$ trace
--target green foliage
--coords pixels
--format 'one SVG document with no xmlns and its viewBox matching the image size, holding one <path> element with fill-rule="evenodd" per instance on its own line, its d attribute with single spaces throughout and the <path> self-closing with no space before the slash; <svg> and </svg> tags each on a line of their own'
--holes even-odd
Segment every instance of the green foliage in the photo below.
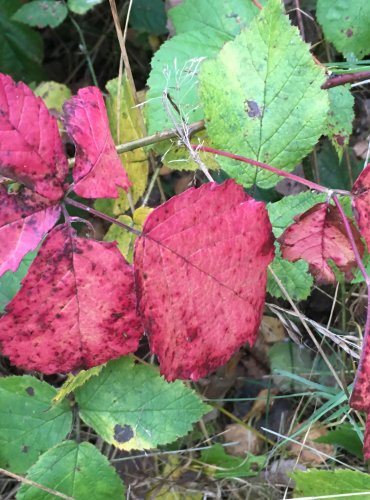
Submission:
<svg viewBox="0 0 370 500">
<path fill-rule="evenodd" d="M 43 46 L 41 36 L 26 25 L 20 23 L 12 19 L 13 15 L 17 12 L 22 5 L 21 0 L 0 0 L 0 70 L 1 72 L 10 74 L 13 78 L 27 82 L 35 80 L 40 80 L 42 74 L 41 67 L 41 63 L 43 55 Z"/>
<path fill-rule="evenodd" d="M 48 26 L 54 28 L 63 22 L 67 16 L 68 10 L 64 2 L 59 0 L 34 0 L 25 4 L 13 15 L 13 19 L 33 27 L 44 28 Z"/>
<path fill-rule="evenodd" d="M 124 142 L 133 141 L 143 136 L 141 110 L 135 106 L 135 102 L 133 98 L 128 80 L 124 73 L 122 80 L 121 89 L 118 88 L 118 78 L 109 81 L 106 85 L 108 92 L 106 103 L 109 122 L 113 138 L 116 144 L 120 144 Z M 143 194 L 147 184 L 149 169 L 147 154 L 143 148 L 139 148 L 120 155 L 121 160 L 132 184 L 130 191 L 134 205 Z M 128 196 L 124 190 L 120 190 L 120 197 L 115 200 L 111 200 L 112 210 L 114 215 L 123 214 L 129 207 Z"/>
<path fill-rule="evenodd" d="M 171 442 L 190 431 L 193 423 L 200 419 L 203 414 L 209 411 L 209 407 L 201 402 L 195 393 L 179 381 L 169 384 L 160 377 L 156 368 L 144 365 L 136 365 L 131 357 L 124 357 L 117 360 L 109 362 L 103 369 L 100 375 L 92 378 L 76 391 L 75 395 L 80 409 L 81 418 L 109 443 L 113 444 L 120 449 L 146 449 Z"/>
<path fill-rule="evenodd" d="M 37 251 L 35 251 L 27 254 L 23 259 L 18 267 L 17 271 L 13 272 L 9 271 L 4 274 L 0 277 L 0 314 L 4 312 L 6 306 L 16 294 L 19 290 L 21 286 L 21 281 L 27 273 L 30 266 L 36 255 Z"/>
<path fill-rule="evenodd" d="M 62 107 L 65 101 L 69 99 L 72 94 L 70 89 L 65 85 L 57 82 L 51 81 L 42 82 L 35 88 L 34 93 L 42 98 L 48 108 L 48 109 L 59 112 L 62 112 Z"/>
<path fill-rule="evenodd" d="M 317 18 L 323 28 L 324 34 L 327 40 L 333 43 L 336 49 L 341 52 L 348 58 L 356 57 L 361 59 L 369 53 L 370 27 L 369 21 L 370 15 L 370 3 L 366 0 L 352 0 L 349 2 L 345 0 L 318 0 L 317 5 Z"/>
<path fill-rule="evenodd" d="M 103 0 L 68 0 L 67 2 L 69 10 L 77 14 L 84 14 L 90 10 L 97 5 L 103 2 Z"/>
<path fill-rule="evenodd" d="M 239 0 L 227 0 L 220 2 L 215 2 L 211 0 L 186 0 L 169 11 L 169 17 L 172 21 L 175 27 L 177 34 L 188 32 L 201 31 L 212 29 L 216 32 L 220 32 L 233 37 L 237 35 L 243 28 L 247 26 L 258 13 L 258 8 L 251 2 L 242 2 Z"/>
<path fill-rule="evenodd" d="M 313 278 L 308 269 L 308 264 L 301 260 L 293 263 L 281 258 L 280 247 L 276 242 L 276 255 L 271 268 L 286 290 L 290 297 L 294 300 L 304 300 L 309 296 L 313 285 Z M 278 238 L 285 230 L 290 225 L 294 222 L 294 217 L 299 214 L 303 213 L 317 203 L 325 201 L 325 195 L 316 194 L 310 191 L 306 191 L 296 195 L 287 196 L 277 202 L 267 204 L 270 219 L 275 237 Z M 273 296 L 277 298 L 286 298 L 271 272 L 268 276 L 267 291 Z"/>
<path fill-rule="evenodd" d="M 232 42 L 225 45 L 214 60 L 204 62 L 200 77 L 200 93 L 205 112 L 208 132 L 214 146 L 243 155 L 291 172 L 300 160 L 309 153 L 325 129 L 328 106 L 328 96 L 320 87 L 326 78 L 322 69 L 314 63 L 308 47 L 302 40 L 297 29 L 291 25 L 287 16 L 283 15 L 281 0 L 270 0 L 259 16 L 253 20 L 249 28 L 245 30 Z M 277 175 L 251 166 L 241 166 L 239 162 L 222 158 L 221 165 L 228 174 L 247 187 L 255 184 L 264 188 L 272 187 L 280 180 Z"/>
<path fill-rule="evenodd" d="M 220 444 L 215 444 L 212 447 L 201 452 L 201 460 L 208 464 L 215 466 L 210 469 L 210 473 L 214 474 L 215 478 L 219 479 L 226 478 L 237 478 L 257 476 L 267 460 L 265 456 L 256 456 L 249 454 L 244 458 L 233 456 L 227 454 L 224 447 Z"/>
<path fill-rule="evenodd" d="M 77 500 L 122 500 L 125 496 L 125 489 L 117 473 L 109 463 L 106 457 L 99 452 L 92 444 L 86 442 L 79 444 L 72 441 L 66 441 L 43 454 L 35 465 L 28 471 L 27 478 L 42 485 L 70 496 Z M 55 496 L 35 487 L 23 484 L 17 494 L 17 500 L 55 500 Z"/>
<path fill-rule="evenodd" d="M 64 400 L 70 393 L 74 391 L 79 387 L 80 387 L 90 379 L 91 377 L 99 375 L 104 365 L 99 365 L 94 367 L 87 370 L 81 370 L 77 375 L 71 374 L 73 373 L 68 374 L 67 380 L 63 384 L 56 394 L 53 399 L 53 403 L 57 404 Z"/>
<path fill-rule="evenodd" d="M 329 431 L 327 434 L 316 439 L 316 442 L 321 443 L 333 444 L 338 446 L 342 448 L 356 456 L 360 459 L 363 459 L 363 452 L 362 448 L 363 444 L 356 431 L 351 425 L 343 423 L 339 425 L 333 430 Z"/>
<path fill-rule="evenodd" d="M 51 407 L 51 400 L 56 394 L 56 390 L 48 384 L 30 376 L 13 376 L 0 379 L 0 466 L 17 473 L 24 473 L 38 459 L 39 455 L 62 440 L 71 429 L 72 415 L 69 405 L 65 402 L 54 408 Z"/>
<path fill-rule="evenodd" d="M 132 5 L 130 17 L 130 25 L 137 30 L 156 35 L 161 35 L 166 33 L 167 29 L 166 25 L 167 21 L 164 2 L 161 0 L 135 0 Z"/>
<path fill-rule="evenodd" d="M 318 497 L 326 495 L 331 495 L 331 500 L 352 500 L 355 498 L 361 500 L 368 500 L 370 495 L 370 475 L 360 472 L 351 470 L 337 469 L 333 471 L 323 470 L 311 469 L 306 472 L 296 470 L 290 475 L 295 482 L 294 497 L 298 498 L 307 496 L 312 497 Z M 362 492 L 367 492 L 363 495 L 357 495 Z M 358 493 L 357 494 L 354 498 L 354 494 Z"/>
<path fill-rule="evenodd" d="M 282 284 L 290 297 L 294 300 L 305 300 L 310 294 L 313 284 L 313 278 L 308 270 L 309 268 L 308 263 L 302 260 L 292 263 L 282 258 L 279 250 L 277 248 L 275 258 L 270 267 Z M 277 298 L 282 298 L 286 299 L 285 295 L 280 288 L 274 276 L 269 271 L 268 275 L 267 288 L 268 293 Z"/>
<path fill-rule="evenodd" d="M 327 134 L 335 148 L 340 159 L 346 146 L 348 146 L 350 136 L 352 132 L 352 124 L 354 117 L 354 98 L 350 91 L 350 85 L 345 85 L 332 88 L 328 90 L 330 108 L 329 110 L 327 124 L 328 128 L 328 132 Z"/>
<path fill-rule="evenodd" d="M 333 145 L 331 145 L 329 141 L 325 141 L 322 147 L 317 154 L 317 173 L 319 178 L 319 182 L 326 187 L 336 189 L 351 189 L 354 181 L 361 172 L 363 167 L 363 162 L 358 162 L 353 153 L 349 150 L 340 161 Z"/>
<path fill-rule="evenodd" d="M 169 92 L 177 106 L 190 123 L 203 118 L 203 111 L 200 106 L 197 88 L 198 84 L 198 72 L 199 66 L 203 59 L 215 56 L 226 41 L 230 40 L 239 32 L 243 25 L 247 25 L 258 10 L 250 7 L 248 2 L 237 0 L 212 3 L 211 9 L 209 0 L 188 0 L 184 5 L 174 8 L 169 14 L 173 21 L 177 35 L 162 45 L 160 49 L 155 54 L 152 61 L 152 69 L 148 81 L 149 90 L 147 94 L 147 102 L 146 111 L 148 122 L 148 130 L 150 134 L 169 128 L 173 128 L 173 124 L 166 114 L 162 100 L 164 89 Z M 199 29 L 199 15 L 201 11 L 208 24 Z"/>
<path fill-rule="evenodd" d="M 285 229 L 294 222 L 294 217 L 299 214 L 303 213 L 316 204 L 325 201 L 326 197 L 309 191 L 306 191 L 296 195 L 287 196 L 277 202 L 267 204 L 267 208 L 275 237 L 277 238 L 281 236 Z"/>
</svg>

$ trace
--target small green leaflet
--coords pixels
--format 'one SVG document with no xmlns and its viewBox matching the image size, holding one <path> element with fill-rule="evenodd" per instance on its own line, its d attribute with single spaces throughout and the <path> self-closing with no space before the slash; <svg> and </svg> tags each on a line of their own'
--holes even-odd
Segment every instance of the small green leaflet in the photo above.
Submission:
<svg viewBox="0 0 370 500">
<path fill-rule="evenodd" d="M 12 17 L 22 5 L 21 0 L 0 0 L 0 71 L 9 74 L 15 79 L 27 82 L 41 79 L 41 64 L 43 56 L 43 47 L 41 35 L 29 27 L 13 20 Z"/>
<path fill-rule="evenodd" d="M 25 473 L 31 465 L 35 463 L 40 454 L 61 441 L 71 429 L 72 414 L 69 406 L 65 401 L 57 407 L 51 408 L 51 400 L 56 394 L 56 390 L 50 385 L 31 376 L 12 376 L 0 379 L 0 466 L 15 473 Z"/>
<path fill-rule="evenodd" d="M 361 460 L 363 459 L 363 444 L 355 429 L 350 424 L 342 423 L 337 426 L 332 430 L 330 430 L 327 434 L 316 439 L 316 442 L 320 443 L 324 443 L 333 444 L 338 446 L 348 451 L 356 456 Z"/>
<path fill-rule="evenodd" d="M 351 470 L 337 469 L 333 471 L 311 469 L 306 472 L 296 470 L 290 475 L 295 483 L 294 496 L 296 498 L 308 496 L 311 498 L 330 495 L 333 500 L 368 500 L 370 497 L 370 476 L 364 473 Z M 358 495 L 354 496 L 354 493 L 364 492 L 364 495 Z M 335 496 L 343 495 L 340 498 Z M 345 495 L 347 492 L 348 496 Z"/>
<path fill-rule="evenodd" d="M 27 273 L 29 268 L 37 253 L 37 251 L 34 251 L 27 254 L 23 259 L 18 268 L 15 272 L 8 271 L 0 277 L 0 314 L 4 312 L 5 306 L 9 303 L 19 290 L 21 286 L 21 281 Z"/>
<path fill-rule="evenodd" d="M 76 375 L 69 373 L 66 380 L 63 384 L 58 390 L 52 401 L 53 404 L 58 404 L 62 401 L 72 392 L 83 385 L 88 380 L 92 377 L 99 375 L 104 365 L 99 365 L 94 367 L 87 370 L 82 370 Z"/>
<path fill-rule="evenodd" d="M 291 298 L 294 300 L 304 300 L 309 296 L 313 283 L 313 278 L 308 269 L 308 264 L 301 260 L 293 263 L 281 258 L 280 247 L 276 241 L 276 251 L 275 258 L 270 267 L 282 284 Z M 270 219 L 275 237 L 279 237 L 289 225 L 294 222 L 294 216 L 304 212 L 317 203 L 325 201 L 325 195 L 319 195 L 310 191 L 306 191 L 296 195 L 287 196 L 277 202 L 267 204 Z M 267 291 L 273 296 L 279 298 L 286 298 L 279 286 L 272 273 L 269 270 L 268 274 Z"/>
<path fill-rule="evenodd" d="M 340 160 L 344 150 L 348 145 L 350 136 L 352 132 L 352 124 L 354 117 L 354 98 L 350 91 L 350 85 L 342 85 L 344 86 L 333 87 L 328 90 L 329 100 L 330 105 L 327 122 L 328 128 L 328 132 L 327 134 L 336 150 Z"/>
<path fill-rule="evenodd" d="M 336 49 L 344 54 L 346 58 L 350 59 L 354 56 L 361 59 L 369 53 L 370 27 L 370 2 L 367 0 L 353 0 L 349 1 L 343 0 L 318 0 L 316 14 L 319 22 L 323 28 L 324 34 L 326 39 L 333 43 Z"/>
<path fill-rule="evenodd" d="M 280 252 L 278 242 L 277 245 L 276 255 L 274 261 L 270 264 L 270 268 L 283 285 L 290 298 L 294 300 L 304 300 L 310 295 L 313 284 L 313 278 L 308 269 L 309 269 L 308 263 L 302 260 L 293 263 L 282 258 Z M 286 299 L 285 295 L 279 286 L 271 271 L 269 269 L 268 273 L 267 290 L 269 294 L 277 298 L 281 298 Z"/>
<path fill-rule="evenodd" d="M 121 449 L 129 450 L 154 448 L 161 444 L 167 444 L 188 433 L 192 428 L 192 424 L 200 419 L 211 408 L 202 402 L 195 393 L 179 381 L 168 383 L 160 376 L 157 368 L 145 365 L 136 365 L 131 357 L 123 357 L 107 364 L 99 375 L 90 379 L 81 387 L 76 390 L 75 394 L 80 410 L 80 415 L 86 424 L 94 428 L 97 433 L 106 441 Z"/>
<path fill-rule="evenodd" d="M 13 19 L 33 27 L 44 28 L 48 26 L 54 28 L 63 22 L 67 16 L 68 10 L 64 2 L 60 0 L 34 0 L 25 4 L 13 15 Z"/>
<path fill-rule="evenodd" d="M 291 25 L 288 17 L 283 14 L 281 0 L 270 0 L 259 16 L 233 41 L 225 45 L 214 60 L 204 61 L 200 74 L 200 96 L 205 112 L 207 127 L 211 141 L 216 148 L 234 152 L 291 172 L 298 162 L 309 153 L 325 129 L 328 106 L 327 92 L 320 88 L 325 79 L 324 72 L 313 60 L 308 47 L 302 40 L 296 27 Z M 278 175 L 222 158 L 221 165 L 228 174 L 246 187 L 256 184 L 261 188 L 273 187 L 279 180 Z"/>
<path fill-rule="evenodd" d="M 97 5 L 103 2 L 103 0 L 68 0 L 68 2 L 67 2 L 69 10 L 77 14 L 84 14 L 90 10 Z"/>
<path fill-rule="evenodd" d="M 267 460 L 265 456 L 256 456 L 249 454 L 245 457 L 238 457 L 227 454 L 227 450 L 220 444 L 215 444 L 209 449 L 203 450 L 201 453 L 201 460 L 213 466 L 210 470 L 211 475 L 213 473 L 216 479 L 227 478 L 237 478 L 257 476 Z"/>
<path fill-rule="evenodd" d="M 52 448 L 42 455 L 35 465 L 30 468 L 26 478 L 78 500 L 122 500 L 125 496 L 125 488 L 114 468 L 110 465 L 106 457 L 100 453 L 96 447 L 86 442 L 79 444 L 72 441 L 67 441 Z M 17 500 L 55 500 L 55 496 L 35 487 L 23 484 L 17 494 Z"/>
</svg>

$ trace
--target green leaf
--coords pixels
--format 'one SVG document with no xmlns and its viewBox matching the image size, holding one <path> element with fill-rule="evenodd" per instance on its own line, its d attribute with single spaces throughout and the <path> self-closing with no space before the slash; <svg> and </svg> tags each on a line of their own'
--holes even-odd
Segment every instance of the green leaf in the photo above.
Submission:
<svg viewBox="0 0 370 500">
<path fill-rule="evenodd" d="M 69 373 L 67 378 L 63 385 L 59 388 L 57 393 L 52 400 L 53 404 L 58 404 L 62 401 L 72 392 L 86 383 L 91 377 L 99 375 L 104 365 L 99 365 L 94 367 L 87 370 L 82 370 L 76 375 Z"/>
<path fill-rule="evenodd" d="M 259 11 L 252 1 L 248 2 L 241 0 L 225 0 L 221 2 L 215 2 L 212 0 L 185 0 L 179 5 L 169 10 L 168 14 L 174 25 L 177 34 L 193 31 L 203 31 L 211 28 L 218 32 L 224 33 L 232 37 L 238 34 L 240 30 L 249 25 L 252 20 Z"/>
<path fill-rule="evenodd" d="M 329 141 L 325 141 L 322 147 L 317 154 L 317 163 L 318 181 L 323 185 L 329 188 L 350 190 L 354 182 L 363 169 L 363 162 L 358 162 L 351 149 L 340 161 L 334 147 Z"/>
<path fill-rule="evenodd" d="M 41 65 L 43 54 L 43 48 L 42 39 L 39 33 L 24 25 L 12 20 L 12 17 L 15 13 L 22 5 L 21 0 L 0 0 L 0 71 L 11 75 L 14 79 L 28 82 L 41 79 Z"/>
<path fill-rule="evenodd" d="M 65 19 L 69 11 L 63 1 L 57 0 L 34 0 L 25 4 L 13 15 L 13 19 L 33 27 L 44 28 L 48 26 L 53 28 L 61 24 Z"/>
<path fill-rule="evenodd" d="M 328 132 L 327 134 L 336 150 L 340 159 L 341 159 L 344 149 L 349 145 L 349 138 L 352 132 L 352 124 L 354 117 L 354 97 L 350 91 L 350 85 L 344 85 L 329 89 L 328 91 L 330 107 L 327 120 Z"/>
<path fill-rule="evenodd" d="M 348 451 L 362 460 L 363 458 L 363 444 L 356 431 L 351 425 L 347 424 L 340 424 L 333 430 L 329 431 L 326 435 L 322 436 L 315 440 L 316 442 L 321 443 L 333 444 L 338 446 Z"/>
<path fill-rule="evenodd" d="M 370 2 L 367 0 L 351 0 L 350 2 L 345 0 L 318 0 L 316 14 L 319 22 L 323 28 L 324 34 L 326 39 L 334 44 L 335 48 L 349 58 L 353 55 L 360 59 L 369 53 L 370 27 L 369 19 L 370 17 Z"/>
<path fill-rule="evenodd" d="M 146 365 L 136 365 L 131 357 L 124 357 L 106 364 L 100 375 L 89 380 L 85 385 L 78 389 L 75 394 L 80 410 L 81 418 L 99 434 L 106 441 L 121 449 L 129 450 L 154 448 L 159 445 L 169 443 L 191 431 L 192 424 L 200 419 L 202 415 L 210 410 L 208 406 L 202 403 L 194 392 L 179 381 L 168 383 L 160 376 L 156 368 Z"/>
<path fill-rule="evenodd" d="M 72 415 L 69 405 L 65 403 L 53 408 L 51 406 L 51 400 L 56 394 L 56 390 L 50 385 L 31 376 L 13 376 L 0 379 L 0 466 L 16 473 L 24 473 L 38 459 L 39 455 L 62 440 L 71 429 Z"/>
<path fill-rule="evenodd" d="M 280 281 L 289 295 L 294 300 L 305 300 L 310 295 L 313 284 L 313 278 L 308 269 L 309 269 L 307 262 L 300 260 L 296 262 L 290 262 L 282 258 L 279 251 L 277 249 L 275 258 L 270 267 Z M 269 294 L 277 298 L 286 298 L 271 272 L 268 272 L 267 290 Z"/>
<path fill-rule="evenodd" d="M 265 456 L 256 456 L 249 454 L 244 458 L 233 456 L 227 454 L 224 447 L 220 444 L 214 444 L 212 447 L 201 452 L 201 460 L 211 465 L 216 466 L 209 470 L 213 472 L 216 479 L 225 478 L 236 478 L 257 476 L 267 460 Z"/>
<path fill-rule="evenodd" d="M 320 195 L 310 191 L 306 191 L 295 195 L 286 196 L 277 202 L 267 204 L 267 208 L 274 235 L 277 239 L 284 232 L 286 228 L 294 222 L 294 217 L 306 211 L 316 204 L 319 203 L 324 202 L 326 198 L 324 194 Z"/>
<path fill-rule="evenodd" d="M 92 444 L 86 442 L 81 444 L 71 441 L 66 441 L 43 454 L 35 465 L 28 470 L 27 478 L 44 486 L 73 497 L 76 500 L 122 500 L 125 496 L 125 488 L 114 468 L 110 465 L 106 457 L 99 452 Z M 17 494 L 17 500 L 55 500 L 55 496 L 29 485 L 23 484 Z"/>
<path fill-rule="evenodd" d="M 165 10 L 165 3 L 161 0 L 135 0 L 132 5 L 130 17 L 130 24 L 134 29 L 156 35 L 161 35 L 167 33 L 167 18 Z"/>
<path fill-rule="evenodd" d="M 108 96 L 106 103 L 109 122 L 113 138 L 116 144 L 120 144 L 136 140 L 142 137 L 141 120 L 141 111 L 135 104 L 127 77 L 124 73 L 120 93 L 118 86 L 118 78 L 109 81 L 106 85 L 108 92 Z M 130 191 L 133 203 L 135 204 L 143 194 L 147 185 L 149 169 L 149 165 L 147 155 L 143 148 L 139 148 L 120 155 L 121 160 L 132 184 Z M 126 192 L 122 188 L 119 198 L 112 202 L 112 210 L 115 215 L 122 214 L 130 208 Z"/>
<path fill-rule="evenodd" d="M 103 0 L 68 0 L 68 2 L 67 2 L 69 10 L 77 14 L 84 14 L 90 10 L 97 5 L 103 2 Z"/>
<path fill-rule="evenodd" d="M 318 497 L 326 495 L 332 495 L 331 500 L 359 500 L 368 500 L 370 496 L 370 475 L 356 471 L 341 469 L 337 469 L 333 471 L 323 470 L 311 469 L 306 472 L 296 470 L 290 475 L 295 482 L 294 497 L 298 498 L 306 496 L 313 497 Z M 365 491 L 364 495 L 357 495 L 354 497 L 353 493 L 359 493 Z M 343 495 L 347 493 L 350 495 L 346 496 L 337 497 L 334 495 Z"/>
<path fill-rule="evenodd" d="M 210 2 L 210 0 L 189 0 L 183 5 L 170 10 L 169 14 L 172 18 L 177 32 L 180 33 L 162 45 L 152 59 L 152 69 L 147 83 L 149 87 L 146 110 L 148 121 L 148 133 L 152 134 L 169 128 L 173 128 L 173 124 L 166 114 L 162 100 L 163 93 L 166 89 L 189 123 L 203 119 L 204 113 L 200 106 L 198 94 L 198 72 L 200 64 L 205 58 L 214 57 L 227 40 L 232 40 L 234 35 L 240 32 L 241 28 L 248 25 L 252 18 L 258 11 L 243 0 L 230 0 L 223 2 Z M 198 13 L 203 13 L 207 26 L 202 21 L 202 28 L 198 30 L 201 17 Z"/>
<path fill-rule="evenodd" d="M 27 254 L 23 259 L 18 267 L 17 271 L 13 272 L 9 271 L 4 274 L 0 277 L 0 314 L 4 312 L 5 306 L 9 303 L 19 290 L 21 286 L 21 281 L 27 273 L 29 268 L 37 253 L 37 250 Z"/>
<path fill-rule="evenodd" d="M 52 110 L 61 113 L 64 102 L 69 99 L 72 95 L 71 91 L 66 85 L 53 81 L 46 81 L 41 83 L 34 89 L 34 93 L 42 98 L 49 110 Z"/>
<path fill-rule="evenodd" d="M 303 42 L 297 28 L 291 25 L 288 17 L 283 14 L 281 0 L 270 0 L 259 16 L 253 20 L 249 28 L 245 30 L 233 41 L 225 45 L 215 59 L 204 62 L 200 74 L 200 93 L 205 112 L 208 133 L 214 146 L 269 164 L 287 171 L 292 171 L 298 162 L 309 153 L 325 129 L 328 106 L 328 93 L 320 88 L 325 79 L 324 71 L 313 61 L 308 45 Z M 223 158 L 218 160 L 228 174 L 247 187 L 256 184 L 263 188 L 270 188 L 279 181 L 279 177 L 269 172 Z"/>
</svg>

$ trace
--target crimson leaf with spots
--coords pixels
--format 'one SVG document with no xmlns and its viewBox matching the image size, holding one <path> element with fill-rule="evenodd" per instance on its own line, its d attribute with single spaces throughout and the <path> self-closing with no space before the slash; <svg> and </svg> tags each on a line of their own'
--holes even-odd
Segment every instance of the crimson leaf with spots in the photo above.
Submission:
<svg viewBox="0 0 370 500">
<path fill-rule="evenodd" d="M 370 249 L 370 164 L 368 164 L 357 179 L 353 186 L 352 191 L 353 197 L 352 201 L 355 215 L 360 231 L 366 242 L 369 251 Z"/>
<path fill-rule="evenodd" d="M 319 203 L 295 218 L 295 223 L 289 226 L 278 240 L 281 245 L 282 257 L 292 262 L 302 259 L 309 263 L 310 270 L 318 283 L 332 284 L 336 282 L 335 274 L 329 264 L 331 259 L 340 271 L 344 272 L 349 280 L 352 276 L 351 272 L 356 263 L 355 256 L 337 207 L 331 205 L 327 203 Z M 363 254 L 364 248 L 357 230 L 352 224 L 352 229 L 360 254 Z"/>
<path fill-rule="evenodd" d="M 49 112 L 46 106 L 40 97 L 36 97 L 29 87 L 22 83 L 16 83 L 9 76 L 0 73 L 0 175 L 23 184 L 40 195 L 51 200 L 59 200 L 63 195 L 63 183 L 69 170 L 58 129 L 57 121 Z"/>
<path fill-rule="evenodd" d="M 95 87 L 88 87 L 79 90 L 77 96 L 73 97 L 64 104 L 64 121 L 68 133 L 76 145 L 76 157 L 73 171 L 74 191 L 79 195 L 86 198 L 117 198 L 119 194 L 117 188 L 118 186 L 127 190 L 130 185 L 128 178 L 116 151 L 109 127 L 107 114 L 101 91 Z"/>
<path fill-rule="evenodd" d="M 172 198 L 150 214 L 143 228 L 143 235 L 136 241 L 134 262 L 139 308 L 150 343 L 151 351 L 159 357 L 161 373 L 170 381 L 179 378 L 196 380 L 225 363 L 238 348 L 245 343 L 254 344 L 264 305 L 266 285 L 266 268 L 274 256 L 272 230 L 264 204 L 256 201 L 245 193 L 242 187 L 230 180 L 221 185 L 210 183 L 196 189 L 190 189 L 178 196 Z"/>
<path fill-rule="evenodd" d="M 16 365 L 28 370 L 37 370 L 44 373 L 66 372 L 83 367 L 88 368 L 105 362 L 136 350 L 142 332 L 141 323 L 136 313 L 133 270 L 127 263 L 114 243 L 104 243 L 77 237 L 74 230 L 67 224 L 62 224 L 50 232 L 31 266 L 20 291 L 7 307 L 7 313 L 0 321 L 0 341 L 3 353 Z"/>
</svg>

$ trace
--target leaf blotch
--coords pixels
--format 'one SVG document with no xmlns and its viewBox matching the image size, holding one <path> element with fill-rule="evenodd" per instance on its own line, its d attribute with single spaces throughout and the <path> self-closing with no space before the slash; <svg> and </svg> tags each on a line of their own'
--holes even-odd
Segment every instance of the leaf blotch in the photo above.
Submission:
<svg viewBox="0 0 370 500">
<path fill-rule="evenodd" d="M 126 425 L 122 426 L 118 424 L 116 424 L 114 428 L 114 438 L 117 442 L 122 443 L 128 442 L 130 440 L 134 437 L 134 433 L 132 428 L 130 425 Z"/>
<path fill-rule="evenodd" d="M 34 396 L 35 392 L 33 388 L 33 387 L 30 386 L 25 389 L 26 393 L 30 396 Z"/>
<path fill-rule="evenodd" d="M 247 100 L 245 105 L 246 111 L 249 117 L 254 118 L 258 118 L 260 117 L 262 113 L 260 108 L 256 102 L 252 100 Z"/>
</svg>

